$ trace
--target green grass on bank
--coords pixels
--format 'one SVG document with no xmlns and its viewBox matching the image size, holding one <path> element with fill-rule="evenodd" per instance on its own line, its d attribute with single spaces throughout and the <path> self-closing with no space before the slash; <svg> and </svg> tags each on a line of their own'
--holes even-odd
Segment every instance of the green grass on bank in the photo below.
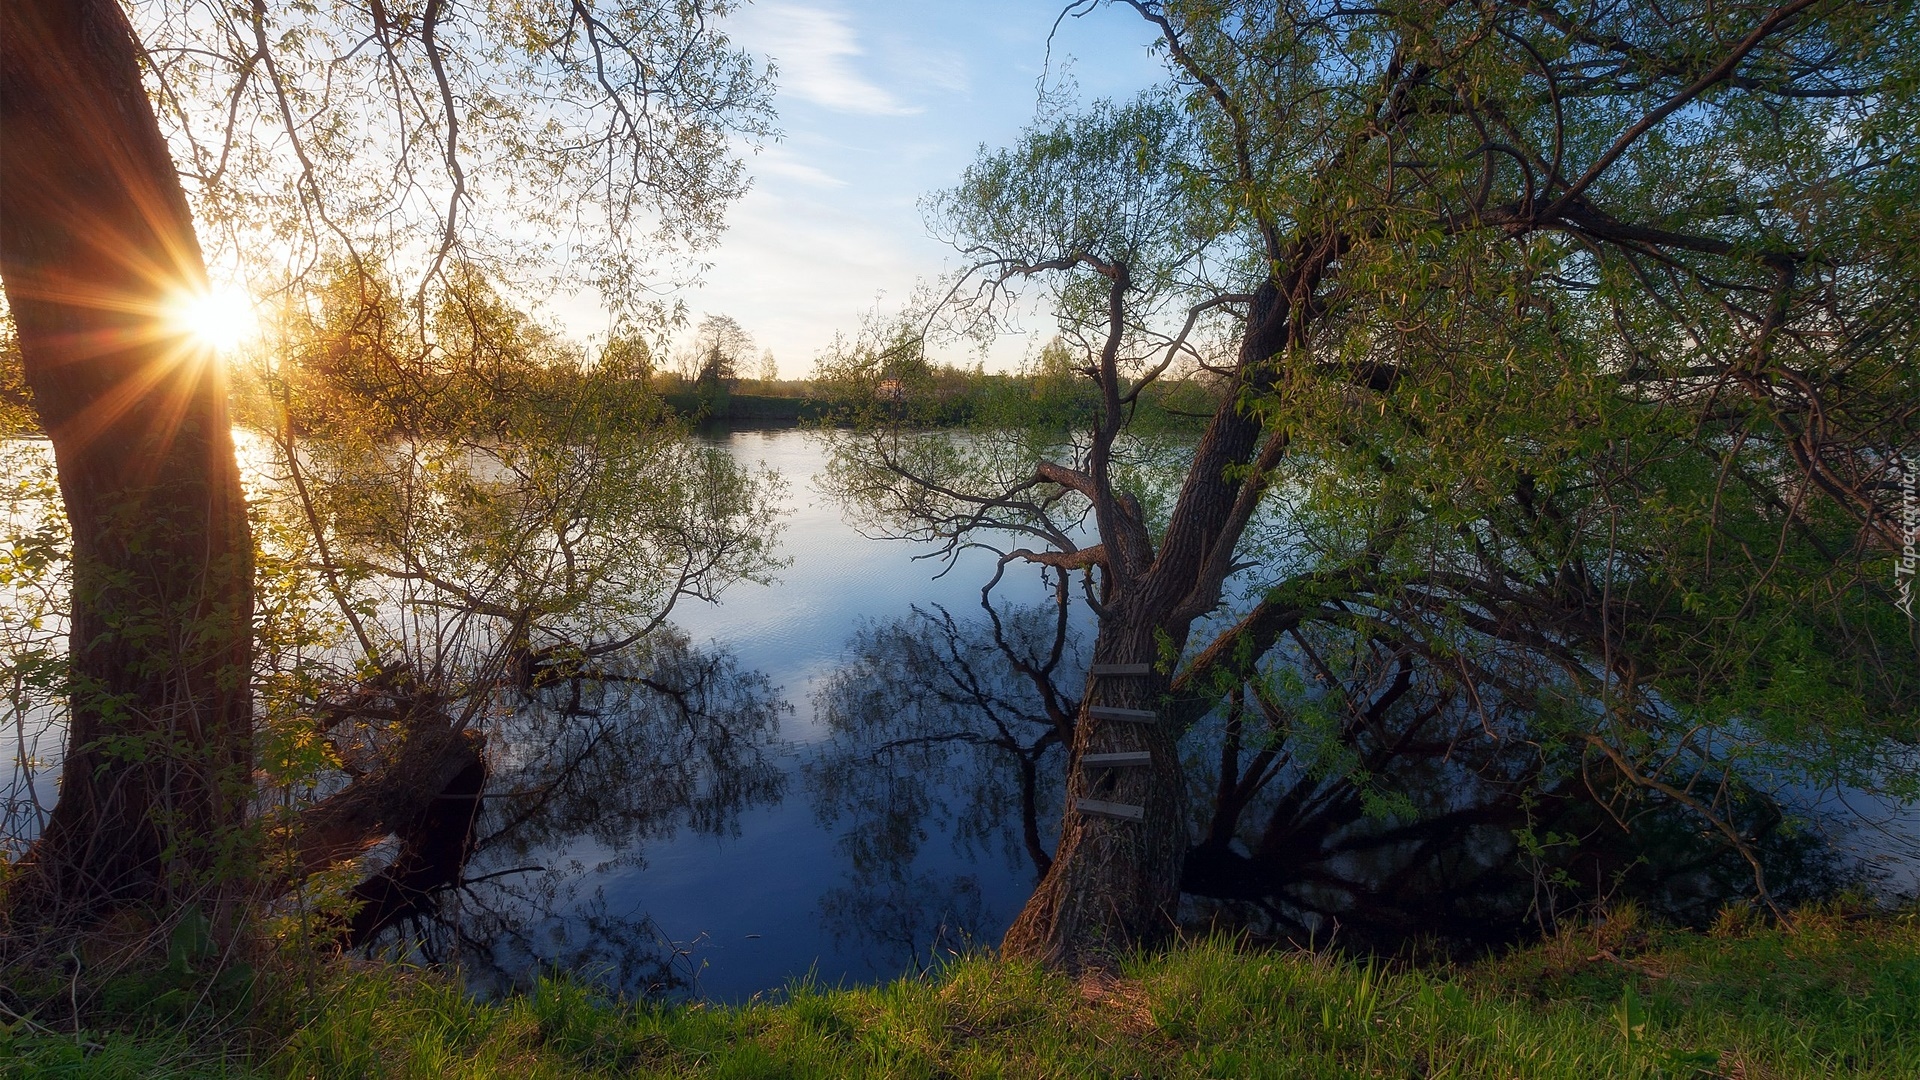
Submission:
<svg viewBox="0 0 1920 1080">
<path fill-rule="evenodd" d="M 252 1049 L 194 1034 L 83 1033 L 95 1051 L 15 1022 L 0 1039 L 0 1073 L 10 1076 L 431 1078 L 608 1077 L 1561 1077 L 1920 1078 L 1920 926 L 1912 913 L 1868 918 L 1807 914 L 1796 930 L 1734 929 L 1712 935 L 1643 929 L 1624 918 L 1464 968 L 1400 970 L 1307 954 L 1244 951 L 1221 942 L 1200 943 L 1126 965 L 1118 977 L 1072 980 L 984 958 L 956 962 L 936 977 L 853 991 L 798 986 L 781 1002 L 734 1008 L 622 1005 L 561 982 L 497 1004 L 477 1004 L 444 979 L 394 967 L 343 971 L 274 1024 L 265 1006 Z"/>
</svg>

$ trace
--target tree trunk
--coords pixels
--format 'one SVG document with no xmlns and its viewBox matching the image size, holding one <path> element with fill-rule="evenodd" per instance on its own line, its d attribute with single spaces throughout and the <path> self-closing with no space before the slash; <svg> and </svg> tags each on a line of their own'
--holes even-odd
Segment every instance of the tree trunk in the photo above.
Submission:
<svg viewBox="0 0 1920 1080">
<path fill-rule="evenodd" d="M 1187 807 L 1173 728 L 1161 721 L 1113 719 L 1096 712 L 1109 707 L 1157 714 L 1165 679 L 1154 674 L 1102 674 L 1092 676 L 1082 704 L 1069 761 L 1066 808 L 1061 835 L 1051 866 L 1003 940 L 1002 953 L 1072 970 L 1088 964 L 1105 964 L 1125 951 L 1157 942 L 1174 930 L 1180 868 L 1188 843 Z M 1158 648 L 1150 625 L 1115 621 L 1113 633 L 1102 632 L 1095 648 L 1095 665 L 1152 664 Z M 1152 758 L 1147 765 L 1088 764 L 1087 755 L 1144 752 Z M 1137 807 L 1142 815 L 1138 822 L 1111 815 Z"/>
<path fill-rule="evenodd" d="M 382 931 L 410 917 L 433 911 L 437 892 L 461 883 L 478 839 L 477 828 L 489 772 L 477 740 L 468 740 L 465 764 L 443 787 L 433 791 L 418 807 L 414 817 L 395 828 L 400 848 L 391 866 L 358 884 L 351 897 L 360 904 L 349 923 L 342 941 L 352 948 L 372 942 Z"/>
<path fill-rule="evenodd" d="M 252 759 L 250 686 L 251 546 L 230 431 L 225 373 L 215 358 L 166 325 L 165 311 L 179 293 L 204 287 L 205 273 L 185 198 L 140 79 L 136 41 L 116 0 L 6 0 L 0 11 L 0 270 L 39 418 L 51 438 L 73 541 L 70 726 L 58 804 L 33 849 L 13 907 L 38 919 L 87 916 L 124 902 L 173 903 L 243 877 L 249 869 L 243 833 Z"/>
<path fill-rule="evenodd" d="M 1179 729 L 1164 701 L 1166 677 L 1154 675 L 1093 675 L 1084 696 L 1072 747 L 1061 837 L 1052 864 L 1002 941 L 1002 953 L 1072 970 L 1160 940 L 1175 930 L 1181 873 L 1190 839 L 1185 779 L 1178 755 Z M 1158 551 L 1144 573 L 1130 574 L 1123 562 L 1109 561 L 1116 585 L 1095 640 L 1094 666 L 1157 663 L 1163 641 L 1177 655 L 1187 643 L 1196 608 L 1212 608 L 1229 561 L 1209 558 L 1219 548 L 1232 549 L 1246 520 L 1235 512 L 1244 485 L 1261 482 L 1236 475 L 1253 458 L 1263 429 L 1258 418 L 1239 410 L 1239 389 L 1267 390 L 1272 384 L 1271 359 L 1283 350 L 1289 331 L 1286 300 L 1269 280 L 1257 291 L 1239 352 L 1239 385 L 1226 395 L 1197 448 Z M 1095 471 L 1106 503 L 1101 539 L 1110 553 L 1128 547 L 1114 522 L 1122 511 Z M 1085 754 L 1148 751 L 1150 764 L 1111 767 L 1085 764 Z M 1113 707 L 1154 713 L 1146 722 L 1100 717 L 1093 710 Z M 1139 821 L 1112 816 L 1115 808 L 1139 808 Z"/>
</svg>

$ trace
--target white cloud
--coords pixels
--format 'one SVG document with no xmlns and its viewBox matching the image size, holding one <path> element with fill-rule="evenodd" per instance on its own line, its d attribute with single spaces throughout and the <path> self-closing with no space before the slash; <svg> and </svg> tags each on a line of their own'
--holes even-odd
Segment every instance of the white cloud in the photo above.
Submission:
<svg viewBox="0 0 1920 1080">
<path fill-rule="evenodd" d="M 749 161 L 749 169 L 758 178 L 777 177 L 810 187 L 821 188 L 839 188 L 847 186 L 847 182 L 822 169 L 798 160 L 774 147 L 769 147 Z"/>
<path fill-rule="evenodd" d="M 905 225 L 913 220 L 910 208 L 882 205 L 848 206 L 841 192 L 815 193 L 769 184 L 750 193 L 731 211 L 729 234 L 702 286 L 685 295 L 690 307 L 700 313 L 725 312 L 737 317 L 761 344 L 773 350 L 785 377 L 803 376 L 837 331 L 856 329 L 861 315 L 881 289 L 907 290 L 929 262 L 938 265 L 938 248 Z"/>
<path fill-rule="evenodd" d="M 970 68 L 964 56 L 952 48 L 931 46 L 895 33 L 883 39 L 882 48 L 886 69 L 890 77 L 897 82 L 911 84 L 924 90 L 951 96 L 969 94 L 972 88 Z"/>
<path fill-rule="evenodd" d="M 852 62 L 865 55 L 847 15 L 839 10 L 781 2 L 764 2 L 745 8 L 736 15 L 735 36 L 743 44 L 772 58 L 778 69 L 779 92 L 831 110 L 872 115 L 909 115 L 922 112 L 860 73 Z"/>
</svg>

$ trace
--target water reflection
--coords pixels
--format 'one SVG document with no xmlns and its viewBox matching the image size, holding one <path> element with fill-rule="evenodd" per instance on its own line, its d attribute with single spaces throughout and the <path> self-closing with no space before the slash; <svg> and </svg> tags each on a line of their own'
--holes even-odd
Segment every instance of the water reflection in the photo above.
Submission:
<svg viewBox="0 0 1920 1080">
<path fill-rule="evenodd" d="M 1752 888 L 1747 864 L 1672 803 L 1619 798 L 1624 786 L 1562 761 L 1540 740 L 1532 708 L 1468 694 L 1446 669 L 1404 649 L 1323 626 L 1304 629 L 1241 682 L 1196 691 L 1208 711 L 1182 739 L 1192 799 L 1192 846 L 1182 875 L 1186 920 L 1281 939 L 1390 951 L 1416 946 L 1455 954 L 1551 930 L 1558 920 L 1629 898 L 1663 917 L 1699 924 Z M 1085 667 L 1062 593 L 1051 604 L 959 613 L 936 604 L 863 627 L 850 642 L 851 661 L 823 683 L 814 702 L 831 735 L 804 777 L 820 820 L 837 828 L 850 869 L 823 908 L 839 934 L 884 941 L 902 965 L 955 936 L 993 944 L 1004 926 L 969 924 L 971 877 L 929 872 L 929 843 L 944 836 L 962 858 L 994 863 L 1029 886 L 1045 871 L 1055 837 L 1077 701 L 1065 689 L 1084 685 Z M 1789 828 L 1784 806 L 1755 798 L 1742 821 L 1785 902 L 1827 893 L 1852 873 L 1813 833 Z"/>
<path fill-rule="evenodd" d="M 904 967 L 959 942 L 996 942 L 1001 925 L 984 925 L 979 883 L 974 875 L 924 870 L 923 847 L 933 836 L 945 837 L 960 857 L 1031 885 L 1046 869 L 1061 809 L 1063 771 L 1078 701 L 1060 692 L 1085 666 L 1064 605 L 1017 607 L 963 621 L 942 605 L 914 606 L 905 618 L 862 626 L 848 645 L 852 660 L 824 681 L 813 703 L 830 736 L 803 774 L 821 822 L 842 829 L 837 846 L 850 865 L 847 882 L 831 891 L 821 907 L 836 936 L 885 943 L 891 959 Z"/>
<path fill-rule="evenodd" d="M 571 804 L 506 831 L 506 810 L 489 799 L 465 885 L 441 890 L 453 923 L 422 934 L 426 949 L 455 953 L 497 983 L 523 980 L 542 964 L 564 964 L 629 990 L 676 988 L 737 1000 L 813 971 L 823 982 L 897 975 L 955 948 L 995 943 L 1052 852 L 1078 692 L 1085 682 L 1086 613 L 1064 602 L 1058 578 L 1007 580 L 996 593 L 1019 600 L 983 610 L 977 591 L 991 558 L 935 580 L 907 546 L 863 540 L 811 488 L 823 458 L 802 432 L 735 434 L 728 448 L 742 463 L 763 459 L 790 481 L 781 556 L 795 561 L 776 586 L 738 585 L 721 607 L 682 607 L 675 616 L 692 640 L 725 642 L 743 697 L 707 712 L 759 720 L 676 728 L 666 699 L 620 681 L 544 683 L 510 739 L 567 761 L 560 741 L 626 758 L 572 769 Z M 1192 790 L 1192 853 L 1185 868 L 1186 918 L 1271 936 L 1393 950 L 1421 940 L 1467 949 L 1540 931 L 1601 901 L 1634 898 L 1656 911 L 1697 922 L 1750 889 L 1748 869 L 1685 815 L 1653 802 L 1607 802 L 1608 777 L 1572 771 L 1525 722 L 1532 703 L 1470 697 L 1441 665 L 1331 626 L 1311 626 L 1278 647 L 1252 678 L 1217 688 L 1182 743 Z M 1745 818 L 1787 900 L 1823 891 L 1845 874 L 1811 832 L 1793 829 L 1776 804 L 1754 800 Z M 630 804 L 608 793 L 628 769 L 661 798 Z M 745 668 L 773 673 L 793 708 L 781 739 L 779 693 Z M 498 782 L 494 791 L 545 789 L 530 761 L 526 779 Z M 797 778 L 808 798 L 780 801 L 782 777 Z M 382 940 L 392 943 L 418 928 L 396 926 Z"/>
<path fill-rule="evenodd" d="M 684 634 L 665 629 L 590 664 L 550 668 L 524 684 L 518 707 L 489 730 L 491 769 L 449 786 L 411 847 L 406 837 L 391 863 L 359 887 L 365 905 L 354 919 L 352 937 L 377 951 L 412 953 L 432 962 L 457 962 L 482 987 L 521 985 L 543 970 L 562 968 L 626 992 L 660 992 L 685 987 L 691 979 L 684 944 L 674 942 L 642 912 L 613 910 L 603 895 L 581 894 L 588 875 L 644 867 L 649 843 L 683 831 L 710 836 L 737 835 L 742 811 L 781 800 L 788 778 L 775 762 L 781 718 L 790 710 L 763 673 L 744 671 L 730 651 L 694 649 Z"/>
<path fill-rule="evenodd" d="M 810 485 L 824 457 L 802 432 L 736 434 L 726 447 L 743 466 L 762 460 L 785 478 L 779 558 L 793 562 L 774 583 L 737 582 L 719 605 L 685 604 L 674 610 L 675 645 L 690 658 L 726 658 L 684 717 L 652 686 L 622 680 L 658 658 L 617 673 L 598 662 L 574 678 L 563 657 L 530 650 L 516 664 L 533 677 L 534 698 L 488 729 L 495 769 L 477 826 L 471 864 L 429 888 L 431 901 L 388 921 L 373 938 L 376 947 L 459 961 L 484 988 L 524 982 L 546 965 L 569 965 L 618 989 L 683 991 L 724 1000 L 740 1000 L 811 972 L 824 982 L 892 976 L 964 941 L 993 941 L 1032 881 L 1024 849 L 1013 864 L 977 844 L 956 855 L 934 820 L 913 859 L 898 851 L 861 863 L 873 871 L 857 881 L 837 879 L 853 865 L 805 800 L 780 798 L 807 762 L 817 761 L 825 727 L 813 692 L 836 676 L 848 658 L 846 635 L 862 618 L 895 617 L 914 599 L 964 605 L 979 594 L 967 568 L 940 580 L 899 545 L 862 539 Z M 504 795 L 551 789 L 563 805 L 516 825 Z M 1034 819 L 1050 829 L 1059 808 L 1045 803 Z M 1002 587 L 1031 596 L 1034 582 Z M 638 798 L 639 813 L 621 808 L 625 797 Z M 544 774 L 577 778 L 555 785 Z"/>
<path fill-rule="evenodd" d="M 733 436 L 728 448 L 743 464 L 763 458 L 789 480 L 780 557 L 795 560 L 777 586 L 738 582 L 722 606 L 682 605 L 671 628 L 584 663 L 528 642 L 509 652 L 511 689 L 485 717 L 487 773 L 453 776 L 425 820 L 375 853 L 353 936 L 378 949 L 461 963 L 481 987 L 515 985 L 558 966 L 629 992 L 691 991 L 737 1000 L 813 970 L 824 980 L 895 975 L 970 943 L 994 944 L 1052 852 L 1084 658 L 1085 615 L 1062 605 L 1058 579 L 1006 581 L 997 593 L 1025 601 L 982 610 L 976 589 L 993 567 L 987 556 L 935 582 L 906 546 L 862 540 L 809 485 L 823 458 L 801 432 Z M 1747 888 L 1747 869 L 1685 817 L 1652 804 L 1607 805 L 1592 794 L 1605 778 L 1568 774 L 1493 701 L 1472 703 L 1432 664 L 1326 628 L 1296 638 L 1254 680 L 1223 688 L 1183 742 L 1191 784 L 1193 853 L 1185 870 L 1190 917 L 1277 936 L 1393 946 L 1429 934 L 1480 944 L 1543 926 L 1599 896 L 1642 898 L 1649 907 L 1695 921 Z M 1769 803 L 1754 801 L 1742 829 L 1757 835 L 1787 899 L 1823 890 L 1845 870 Z M 16 670 L 59 653 L 15 647 Z"/>
<path fill-rule="evenodd" d="M 870 964 L 880 971 L 898 974 L 923 974 L 951 956 L 994 947 L 1003 928 L 987 906 L 979 875 L 911 871 L 911 861 L 899 861 L 855 870 L 849 883 L 828 889 L 820 901 L 820 914 L 838 946 L 856 948 L 870 957 Z"/>
</svg>

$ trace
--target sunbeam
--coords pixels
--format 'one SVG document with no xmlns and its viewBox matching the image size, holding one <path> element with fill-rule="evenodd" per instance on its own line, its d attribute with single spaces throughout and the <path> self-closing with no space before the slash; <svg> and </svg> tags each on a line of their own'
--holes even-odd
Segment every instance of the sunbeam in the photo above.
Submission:
<svg viewBox="0 0 1920 1080">
<path fill-rule="evenodd" d="M 170 303 L 167 321 L 175 332 L 187 335 L 200 345 L 216 353 L 228 354 L 249 340 L 258 331 L 258 320 L 252 300 L 243 290 L 229 287 L 212 289 L 202 292 L 181 292 Z"/>
</svg>

